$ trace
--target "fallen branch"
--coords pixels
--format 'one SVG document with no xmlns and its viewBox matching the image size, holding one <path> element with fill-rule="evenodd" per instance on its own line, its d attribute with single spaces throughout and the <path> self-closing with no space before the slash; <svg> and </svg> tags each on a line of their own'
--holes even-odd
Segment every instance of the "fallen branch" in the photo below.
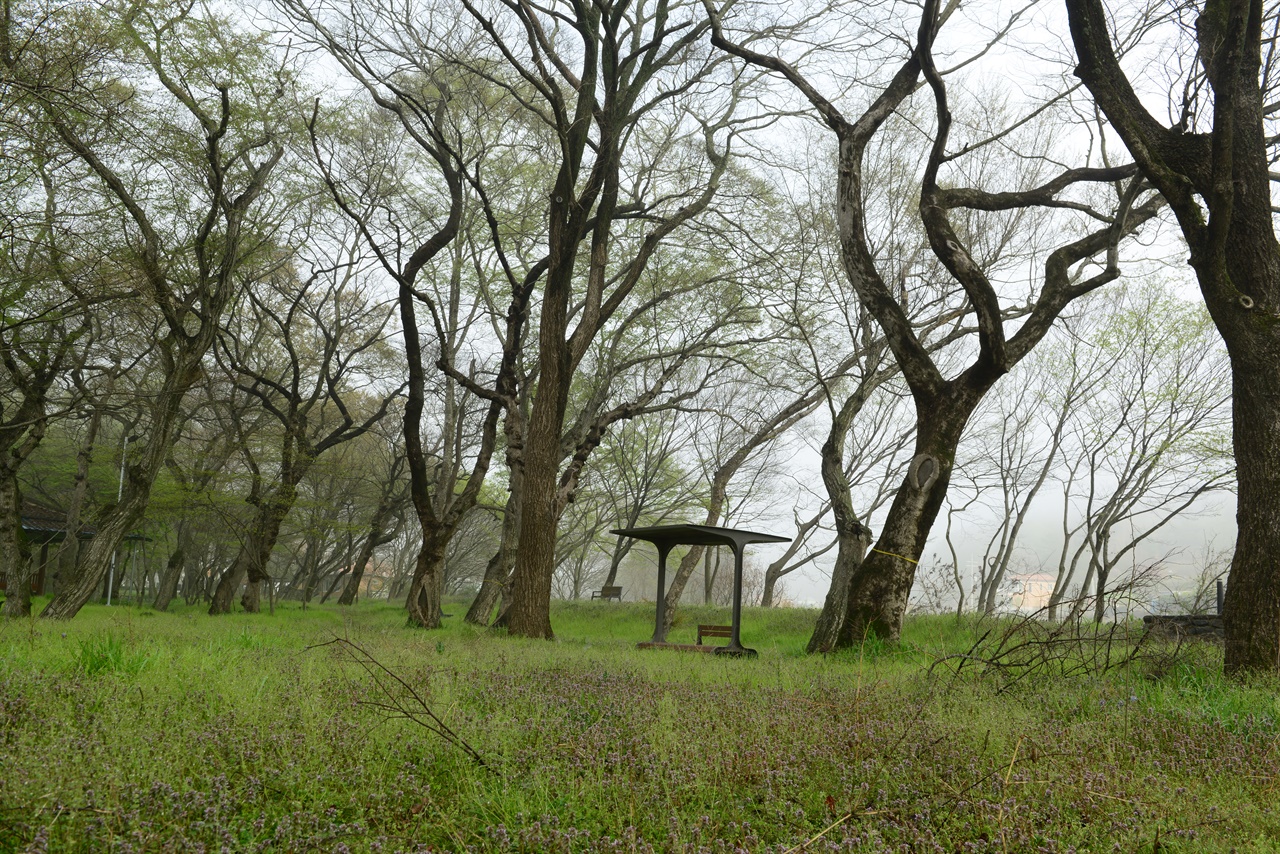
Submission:
<svg viewBox="0 0 1280 854">
<path fill-rule="evenodd" d="M 379 661 L 361 646 L 346 638 L 336 636 L 333 640 L 307 647 L 307 650 L 335 646 L 344 651 L 349 659 L 363 667 L 386 700 L 360 699 L 357 703 L 379 709 L 392 717 L 409 720 L 441 738 L 447 743 L 463 751 L 479 766 L 488 770 L 493 770 L 476 750 L 446 724 L 430 707 L 426 700 L 403 678 Z"/>
</svg>

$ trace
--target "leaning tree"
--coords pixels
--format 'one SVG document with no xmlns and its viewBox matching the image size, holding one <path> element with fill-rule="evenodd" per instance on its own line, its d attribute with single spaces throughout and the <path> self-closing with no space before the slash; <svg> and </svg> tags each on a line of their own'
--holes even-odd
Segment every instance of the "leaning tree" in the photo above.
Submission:
<svg viewBox="0 0 1280 854">
<path fill-rule="evenodd" d="M 1160 210 L 1133 165 L 1092 164 L 1063 169 L 1045 149 L 1022 151 L 1017 169 L 972 166 L 994 145 L 1011 147 L 1028 140 L 1018 132 L 1035 126 L 1026 120 L 1001 127 L 977 125 L 955 140 L 949 79 L 935 64 L 934 47 L 938 31 L 960 5 L 928 1 L 906 57 L 898 59 L 895 72 L 856 118 L 850 118 L 797 64 L 750 46 L 750 33 L 734 39 L 712 9 L 713 45 L 783 78 L 805 97 L 838 141 L 837 214 L 843 265 L 850 284 L 883 332 L 912 395 L 916 411 L 914 461 L 893 499 L 880 535 L 850 580 L 837 647 L 853 643 L 868 633 L 897 640 L 918 564 L 930 531 L 945 498 L 958 444 L 975 408 L 996 382 L 1040 342 L 1064 308 L 1073 300 L 1119 277 L 1119 243 Z M 877 261 L 871 237 L 875 230 L 863 173 L 867 147 L 920 86 L 921 77 L 933 99 L 934 126 L 923 141 L 925 156 L 918 173 L 918 215 L 937 266 L 927 271 L 925 287 L 944 289 L 958 284 L 958 299 L 976 332 L 968 344 L 934 355 L 907 313 L 908 282 L 891 281 Z M 1030 235 L 1056 235 L 1056 247 L 1035 247 L 1021 259 L 1022 269 L 1038 269 L 1037 286 L 1011 299 L 1006 247 L 1031 241 Z M 1050 214 L 1075 213 L 1074 222 L 1054 221 Z M 896 34 L 880 43 L 900 44 Z"/>
</svg>

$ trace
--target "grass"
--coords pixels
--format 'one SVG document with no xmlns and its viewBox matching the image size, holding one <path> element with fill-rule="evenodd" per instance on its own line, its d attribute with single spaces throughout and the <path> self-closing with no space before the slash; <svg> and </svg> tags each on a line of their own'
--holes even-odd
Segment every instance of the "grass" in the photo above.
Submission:
<svg viewBox="0 0 1280 854">
<path fill-rule="evenodd" d="M 460 604 L 438 633 L 408 630 L 399 607 L 371 603 L 354 609 L 277 607 L 277 615 L 208 617 L 197 609 L 161 615 L 146 609 L 91 607 L 70 623 L 0 623 L 0 851 L 584 851 L 981 851 L 1271 851 L 1280 847 L 1280 736 L 1276 683 L 1235 684 L 1219 678 L 1220 655 L 1210 646 L 1144 657 L 1124 667 L 1053 678 L 1022 662 L 999 659 L 1001 627 L 925 617 L 910 619 L 902 643 L 813 658 L 803 654 L 814 611 L 747 611 L 743 640 L 761 652 L 753 661 L 634 649 L 652 633 L 652 605 L 558 603 L 555 643 L 515 639 L 462 624 Z M 685 608 L 671 640 L 691 641 L 697 622 L 726 622 L 723 611 Z M 432 713 L 483 760 L 433 731 Z"/>
</svg>

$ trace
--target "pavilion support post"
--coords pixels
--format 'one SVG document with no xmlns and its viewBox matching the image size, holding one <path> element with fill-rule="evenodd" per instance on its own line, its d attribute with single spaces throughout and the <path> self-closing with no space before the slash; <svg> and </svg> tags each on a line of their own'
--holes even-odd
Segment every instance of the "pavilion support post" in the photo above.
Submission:
<svg viewBox="0 0 1280 854">
<path fill-rule="evenodd" d="M 715 649 L 715 654 L 753 657 L 757 654 L 755 650 L 743 647 L 740 638 L 744 560 L 744 548 L 746 544 L 735 537 L 731 544 L 734 554 L 734 573 L 731 637 L 729 644 Z"/>
<path fill-rule="evenodd" d="M 743 545 L 735 541 L 732 546 L 734 555 L 734 572 L 732 618 L 732 635 L 728 648 L 738 649 L 742 648 L 740 637 L 742 601 L 742 591 L 744 566 Z"/>
<path fill-rule="evenodd" d="M 667 558 L 673 547 L 673 543 L 663 541 L 656 543 L 659 554 L 658 569 L 657 592 L 656 621 L 655 631 L 651 643 L 664 643 L 666 639 L 665 618 L 665 579 Z"/>
</svg>

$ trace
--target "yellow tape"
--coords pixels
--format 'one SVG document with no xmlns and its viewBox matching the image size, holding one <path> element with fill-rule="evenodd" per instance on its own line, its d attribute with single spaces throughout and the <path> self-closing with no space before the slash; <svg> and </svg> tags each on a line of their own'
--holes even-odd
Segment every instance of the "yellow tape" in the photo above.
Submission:
<svg viewBox="0 0 1280 854">
<path fill-rule="evenodd" d="M 899 558 L 913 564 L 918 565 L 918 561 L 898 554 L 872 548 L 871 551 L 893 557 Z"/>
</svg>

